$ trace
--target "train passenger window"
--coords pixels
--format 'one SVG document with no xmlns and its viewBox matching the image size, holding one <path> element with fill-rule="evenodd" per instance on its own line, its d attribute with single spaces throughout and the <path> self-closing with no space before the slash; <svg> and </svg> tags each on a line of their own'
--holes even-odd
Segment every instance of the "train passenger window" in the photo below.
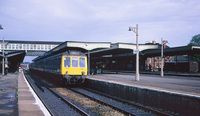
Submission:
<svg viewBox="0 0 200 116">
<path fill-rule="evenodd" d="M 81 67 L 85 67 L 85 58 L 79 58 L 79 66 Z"/>
<path fill-rule="evenodd" d="M 64 67 L 70 67 L 70 57 L 65 57 L 64 60 Z"/>
<path fill-rule="evenodd" d="M 72 57 L 72 67 L 78 67 L 78 57 Z"/>
</svg>

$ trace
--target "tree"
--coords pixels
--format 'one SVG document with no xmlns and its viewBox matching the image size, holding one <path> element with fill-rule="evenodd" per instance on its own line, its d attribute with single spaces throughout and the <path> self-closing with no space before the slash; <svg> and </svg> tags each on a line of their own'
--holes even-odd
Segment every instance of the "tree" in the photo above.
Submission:
<svg viewBox="0 0 200 116">
<path fill-rule="evenodd" d="M 189 44 L 187 45 L 196 46 L 200 46 L 200 34 L 193 36 L 192 39 L 191 39 Z M 200 54 L 194 54 L 193 59 L 196 61 L 200 62 Z"/>
<path fill-rule="evenodd" d="M 200 34 L 197 35 L 193 36 L 191 40 L 190 39 L 190 43 L 187 45 L 200 46 Z"/>
</svg>

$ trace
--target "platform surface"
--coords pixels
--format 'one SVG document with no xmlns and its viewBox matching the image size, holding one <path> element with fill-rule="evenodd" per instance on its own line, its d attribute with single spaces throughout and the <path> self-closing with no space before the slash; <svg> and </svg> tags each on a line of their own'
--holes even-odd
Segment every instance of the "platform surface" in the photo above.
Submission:
<svg viewBox="0 0 200 116">
<path fill-rule="evenodd" d="M 2 76 L 1 74 L 0 79 L 0 115 L 15 116 L 39 116 L 50 115 L 46 110 L 41 102 L 37 97 L 28 83 L 24 77 L 23 73 L 21 72 L 17 72 L 19 73 L 8 73 L 8 75 Z"/>
<path fill-rule="evenodd" d="M 192 77 L 172 76 L 166 76 L 162 77 L 158 75 L 142 74 L 140 74 L 140 79 L 139 81 L 135 81 L 135 74 L 100 74 L 96 75 L 88 75 L 87 78 L 94 79 L 111 82 L 115 83 L 124 84 L 132 86 L 140 87 L 145 88 L 158 90 L 176 93 L 182 94 L 195 96 L 200 97 L 200 78 L 196 77 Z"/>
<path fill-rule="evenodd" d="M 48 116 L 50 116 L 50 114 L 46 108 L 43 104 L 42 102 L 36 94 L 30 85 L 25 77 L 23 72 L 19 72 L 18 77 L 18 102 L 19 116 L 45 116 L 43 115 Z"/>
<path fill-rule="evenodd" d="M 18 110 L 17 101 L 18 103 L 17 94 L 17 76 L 18 78 L 17 74 L 11 74 L 9 73 L 8 75 L 4 76 L 0 75 L 0 115 L 3 115 L 14 116 L 18 115 Z"/>
</svg>

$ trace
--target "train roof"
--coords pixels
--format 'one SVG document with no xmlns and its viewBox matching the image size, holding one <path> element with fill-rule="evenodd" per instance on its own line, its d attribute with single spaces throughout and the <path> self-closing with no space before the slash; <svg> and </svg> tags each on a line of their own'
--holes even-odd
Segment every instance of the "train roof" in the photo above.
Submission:
<svg viewBox="0 0 200 116">
<path fill-rule="evenodd" d="M 49 53 L 51 54 L 45 54 L 42 56 L 40 56 L 34 59 L 33 61 L 37 61 L 43 59 L 53 56 L 58 55 L 68 55 L 81 56 L 87 56 L 85 54 L 80 51 L 73 50 L 69 50 L 58 54 Z"/>
<path fill-rule="evenodd" d="M 64 55 L 68 55 L 81 56 L 87 56 L 85 54 L 80 51 L 73 50 L 69 50 L 60 54 Z"/>
</svg>

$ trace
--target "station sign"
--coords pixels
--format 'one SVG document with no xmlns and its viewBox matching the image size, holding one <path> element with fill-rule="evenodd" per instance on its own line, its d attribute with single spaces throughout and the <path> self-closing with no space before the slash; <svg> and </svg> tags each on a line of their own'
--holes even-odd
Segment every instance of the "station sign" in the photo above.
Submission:
<svg viewBox="0 0 200 116">
<path fill-rule="evenodd" d="M 133 52 L 133 54 L 135 54 L 139 53 L 139 49 L 134 49 Z"/>
</svg>

